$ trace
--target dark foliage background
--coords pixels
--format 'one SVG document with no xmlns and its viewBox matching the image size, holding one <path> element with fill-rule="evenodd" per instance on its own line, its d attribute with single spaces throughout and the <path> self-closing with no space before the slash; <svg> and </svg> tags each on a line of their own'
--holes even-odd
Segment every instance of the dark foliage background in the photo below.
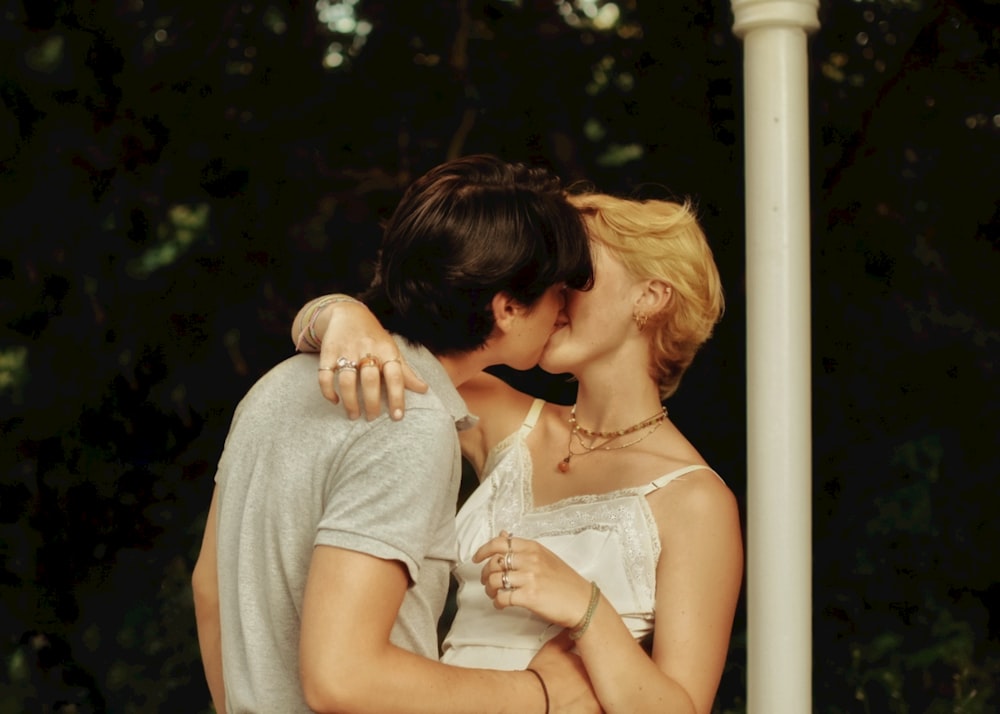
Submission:
<svg viewBox="0 0 1000 714">
<path fill-rule="evenodd" d="M 743 497 L 745 466 L 741 49 L 727 3 L 494 0 L 321 3 L 3 0 L 0 17 L 0 712 L 209 712 L 210 706 L 200 670 L 189 585 L 215 466 L 235 403 L 258 376 L 291 352 L 287 328 L 298 304 L 318 293 L 361 288 L 378 239 L 377 225 L 410 179 L 453 155 L 483 151 L 541 164 L 614 193 L 694 196 L 719 260 L 728 294 L 728 316 L 670 404 L 672 416 Z M 815 707 L 817 712 L 993 712 L 1000 706 L 1000 618 L 995 483 L 997 475 L 998 217 L 1000 125 L 1000 45 L 995 0 L 831 0 L 821 5 L 822 30 L 811 40 L 815 457 Z M 717 711 L 744 711 L 745 618 L 741 610 Z M 516 379 L 557 399 L 568 396 L 564 382 L 531 372 Z"/>
</svg>

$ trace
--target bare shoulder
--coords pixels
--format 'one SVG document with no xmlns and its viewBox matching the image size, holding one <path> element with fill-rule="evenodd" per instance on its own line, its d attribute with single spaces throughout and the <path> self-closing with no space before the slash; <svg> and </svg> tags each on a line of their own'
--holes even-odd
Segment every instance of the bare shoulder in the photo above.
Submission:
<svg viewBox="0 0 1000 714">
<path fill-rule="evenodd" d="M 661 531 L 672 532 L 680 530 L 686 532 L 700 532 L 706 529 L 740 529 L 738 502 L 735 495 L 726 483 L 712 470 L 706 466 L 678 477 L 649 497 L 650 504 Z"/>
<path fill-rule="evenodd" d="M 463 382 L 458 390 L 467 402 L 474 400 L 485 399 L 492 397 L 504 397 L 509 392 L 516 392 L 516 390 L 498 377 L 486 371 L 482 371 Z"/>
<path fill-rule="evenodd" d="M 532 397 L 516 389 L 501 378 L 487 371 L 482 371 L 464 381 L 458 389 L 465 398 L 479 398 L 483 397 L 498 398 L 511 398 L 532 399 Z"/>
<path fill-rule="evenodd" d="M 484 424 L 487 432 L 498 431 L 502 433 L 509 427 L 513 429 L 520 424 L 531 405 L 533 397 L 515 389 L 499 378 L 486 372 L 482 372 L 461 385 L 459 391 L 472 413 L 478 416 Z"/>
<path fill-rule="evenodd" d="M 463 383 L 458 389 L 471 413 L 479 418 L 475 429 L 460 434 L 464 454 L 479 474 L 490 450 L 501 440 L 516 430 L 523 421 L 531 406 L 533 397 L 515 389 L 496 376 L 486 372 L 482 372 Z"/>
</svg>

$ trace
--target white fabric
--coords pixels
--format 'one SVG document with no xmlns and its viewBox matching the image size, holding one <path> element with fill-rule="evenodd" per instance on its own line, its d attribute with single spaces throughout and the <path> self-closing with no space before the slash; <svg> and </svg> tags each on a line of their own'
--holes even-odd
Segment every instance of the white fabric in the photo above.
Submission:
<svg viewBox="0 0 1000 714">
<path fill-rule="evenodd" d="M 442 661 L 453 665 L 511 670 L 524 668 L 544 643 L 561 630 L 519 607 L 496 610 L 480 582 L 481 563 L 470 562 L 477 548 L 502 530 L 540 542 L 589 580 L 595 581 L 638 640 L 653 630 L 656 568 L 661 549 L 657 528 L 645 495 L 687 473 L 706 468 L 700 465 L 685 466 L 642 486 L 602 494 L 571 497 L 540 508 L 533 508 L 531 457 L 525 440 L 545 402 L 536 399 L 522 427 L 491 450 L 484 468 L 486 477 L 465 503 L 457 516 L 458 562 L 454 573 L 458 582 L 457 614 L 443 645 Z"/>
</svg>

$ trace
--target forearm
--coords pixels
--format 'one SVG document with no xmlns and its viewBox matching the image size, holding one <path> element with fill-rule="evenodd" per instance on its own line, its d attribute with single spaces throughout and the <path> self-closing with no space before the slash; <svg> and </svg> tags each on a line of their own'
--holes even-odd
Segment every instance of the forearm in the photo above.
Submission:
<svg viewBox="0 0 1000 714">
<path fill-rule="evenodd" d="M 217 714 L 225 714 L 226 709 L 221 650 L 221 634 L 218 608 L 210 609 L 199 605 L 196 600 L 196 615 L 197 631 L 203 666 L 208 687 Z"/>
<path fill-rule="evenodd" d="M 313 554 L 303 600 L 299 664 L 302 689 L 309 707 L 316 712 L 427 714 L 544 714 L 546 701 L 540 685 L 532 673 L 474 670 L 448 666 L 393 645 L 389 638 L 408 587 L 408 575 L 399 561 L 389 561 L 356 551 L 332 547 L 316 547 Z"/>
<path fill-rule="evenodd" d="M 323 682 L 304 681 L 309 707 L 318 712 L 349 712 L 353 714 L 379 714 L 389 711 L 401 714 L 543 714 L 546 710 L 546 697 L 536 677 L 529 672 L 484 670 L 448 666 L 390 645 L 366 655 L 355 651 L 353 658 L 339 662 L 337 668 L 323 676 Z"/>
<path fill-rule="evenodd" d="M 582 658 L 601 706 L 607 714 L 642 714 L 648 712 L 675 714 L 696 714 L 695 706 L 684 688 L 660 669 L 634 638 L 612 605 L 605 599 L 601 598 L 587 629 L 576 642 L 577 651 Z"/>
</svg>

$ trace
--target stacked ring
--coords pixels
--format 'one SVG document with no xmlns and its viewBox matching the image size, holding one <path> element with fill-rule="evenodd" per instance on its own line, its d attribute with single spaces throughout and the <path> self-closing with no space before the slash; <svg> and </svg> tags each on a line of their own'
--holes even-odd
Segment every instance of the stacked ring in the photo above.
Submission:
<svg viewBox="0 0 1000 714">
<path fill-rule="evenodd" d="M 502 573 L 502 589 L 507 591 L 512 590 L 510 583 L 509 574 L 508 570 Z"/>
<path fill-rule="evenodd" d="M 344 370 L 353 371 L 357 371 L 357 364 L 343 356 L 337 359 L 335 363 L 335 367 L 331 370 L 336 374 Z"/>
<path fill-rule="evenodd" d="M 359 370 L 365 367 L 375 367 L 376 369 L 380 369 L 380 363 L 377 357 L 370 353 L 366 353 L 356 364 L 356 366 Z"/>
</svg>

